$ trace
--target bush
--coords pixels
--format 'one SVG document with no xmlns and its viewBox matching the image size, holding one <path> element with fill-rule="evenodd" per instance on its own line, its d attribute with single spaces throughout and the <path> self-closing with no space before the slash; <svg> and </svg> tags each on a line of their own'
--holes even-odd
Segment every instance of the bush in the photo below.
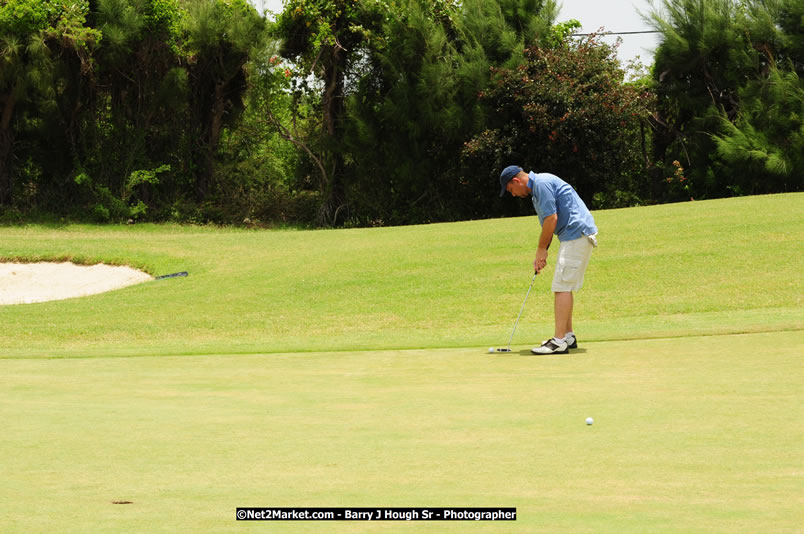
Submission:
<svg viewBox="0 0 804 534">
<path fill-rule="evenodd" d="M 625 74 L 614 54 L 614 48 L 591 37 L 553 47 L 535 46 L 525 50 L 525 64 L 515 69 L 493 70 L 493 84 L 481 97 L 494 104 L 496 125 L 466 143 L 462 155 L 466 180 L 471 187 L 498 175 L 501 168 L 510 164 L 517 164 L 528 170 L 553 173 L 572 184 L 587 204 L 615 202 L 639 203 L 646 182 L 640 123 L 648 119 L 653 98 L 649 90 L 624 83 Z"/>
</svg>

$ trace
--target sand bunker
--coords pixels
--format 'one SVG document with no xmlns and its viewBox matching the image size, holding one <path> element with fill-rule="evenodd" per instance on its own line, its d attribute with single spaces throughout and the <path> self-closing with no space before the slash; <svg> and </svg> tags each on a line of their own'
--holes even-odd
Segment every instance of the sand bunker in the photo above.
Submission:
<svg viewBox="0 0 804 534">
<path fill-rule="evenodd" d="M 103 265 L 84 266 L 66 263 L 0 263 L 0 305 L 31 303 L 59 300 L 96 294 L 106 292 L 154 279 L 149 274 L 128 267 Z"/>
</svg>

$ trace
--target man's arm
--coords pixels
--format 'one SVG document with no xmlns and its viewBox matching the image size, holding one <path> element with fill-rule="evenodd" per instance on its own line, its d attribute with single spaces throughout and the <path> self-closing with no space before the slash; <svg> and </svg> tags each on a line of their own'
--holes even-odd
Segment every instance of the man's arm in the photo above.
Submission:
<svg viewBox="0 0 804 534">
<path fill-rule="evenodd" d="M 537 253 L 534 262 L 534 268 L 536 272 L 540 272 L 547 264 L 548 251 L 551 241 L 552 241 L 558 218 L 557 213 L 546 217 L 545 216 L 542 226 Z"/>
</svg>

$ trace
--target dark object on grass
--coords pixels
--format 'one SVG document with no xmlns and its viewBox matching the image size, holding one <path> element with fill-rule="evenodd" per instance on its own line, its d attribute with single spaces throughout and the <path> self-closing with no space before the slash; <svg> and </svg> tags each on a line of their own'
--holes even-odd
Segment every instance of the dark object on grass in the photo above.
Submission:
<svg viewBox="0 0 804 534">
<path fill-rule="evenodd" d="M 174 273 L 155 277 L 155 280 L 159 280 L 178 277 L 184 277 L 188 276 L 188 272 L 184 271 L 180 272 L 178 272 Z"/>
</svg>

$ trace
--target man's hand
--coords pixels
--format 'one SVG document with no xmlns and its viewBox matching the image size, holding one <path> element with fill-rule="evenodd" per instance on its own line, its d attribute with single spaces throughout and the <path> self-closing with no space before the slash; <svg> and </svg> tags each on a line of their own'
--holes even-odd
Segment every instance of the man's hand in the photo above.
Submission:
<svg viewBox="0 0 804 534">
<path fill-rule="evenodd" d="M 539 272 L 546 266 L 547 262 L 548 252 L 546 248 L 538 248 L 536 256 L 534 262 L 534 268 L 535 272 Z"/>
</svg>

